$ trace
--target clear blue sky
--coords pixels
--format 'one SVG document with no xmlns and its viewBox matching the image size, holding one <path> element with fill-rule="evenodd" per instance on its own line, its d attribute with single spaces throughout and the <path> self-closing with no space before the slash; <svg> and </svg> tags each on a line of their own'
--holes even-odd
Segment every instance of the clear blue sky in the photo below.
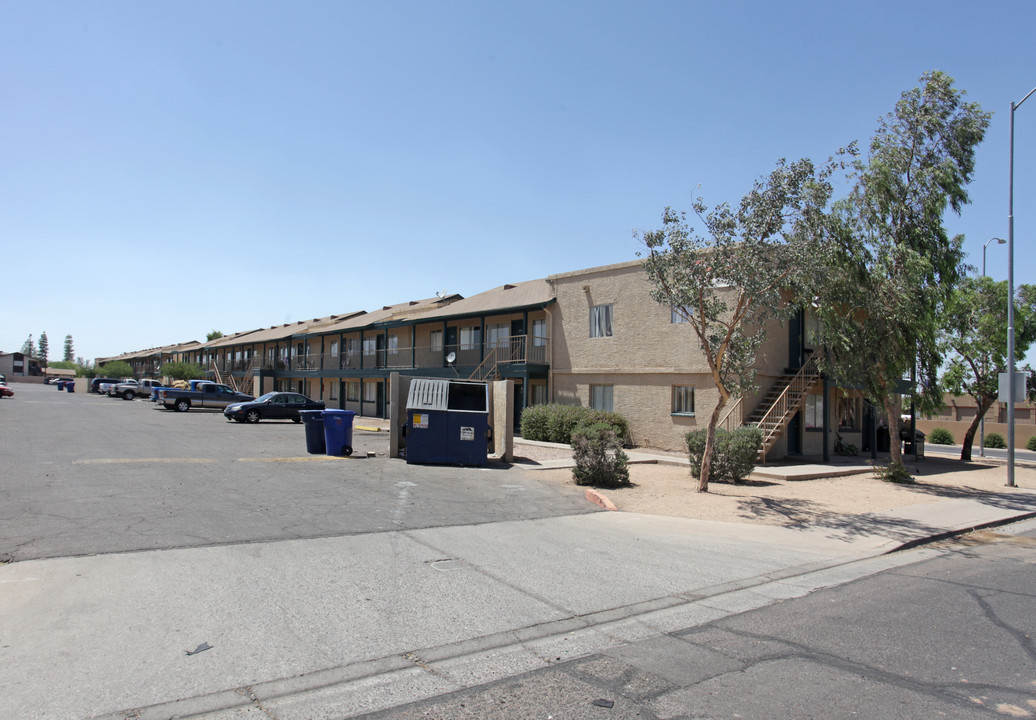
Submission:
<svg viewBox="0 0 1036 720">
<path fill-rule="evenodd" d="M 941 69 L 995 116 L 979 155 L 971 205 L 947 226 L 964 235 L 972 264 L 980 266 L 984 241 L 1007 234 L 1009 107 L 1036 85 L 1036 2 L 712 2 L 490 2 L 50 1 L 0 0 L 0 232 L 3 251 L 1 351 L 18 351 L 28 335 L 48 334 L 52 359 L 60 359 L 64 336 L 72 334 L 77 355 L 91 358 L 265 326 L 450 293 L 471 295 L 497 285 L 636 258 L 633 230 L 656 228 L 665 205 L 687 209 L 697 192 L 709 202 L 735 201 L 781 157 L 822 159 L 855 138 L 865 146 L 881 117 L 926 70 Z M 1036 283 L 1036 96 L 1016 112 L 1015 283 Z M 1006 279 L 1006 246 L 988 246 L 988 274 Z"/>
</svg>

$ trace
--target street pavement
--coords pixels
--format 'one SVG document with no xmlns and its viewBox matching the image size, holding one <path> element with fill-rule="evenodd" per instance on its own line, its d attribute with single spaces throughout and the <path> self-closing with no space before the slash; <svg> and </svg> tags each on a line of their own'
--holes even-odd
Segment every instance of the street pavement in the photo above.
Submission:
<svg viewBox="0 0 1036 720">
<path fill-rule="evenodd" d="M 1034 514 L 1036 495 L 1020 490 L 1013 502 L 990 505 L 961 498 L 901 508 L 891 513 L 802 528 L 710 522 L 623 513 L 589 512 L 455 522 L 403 523 L 373 531 L 329 535 L 223 542 L 212 536 L 162 549 L 40 557 L 0 566 L 0 718 L 95 718 L 107 720 L 189 717 L 222 720 L 342 718 L 381 713 L 385 717 L 546 717 L 555 706 L 553 717 L 678 717 L 681 704 L 648 706 L 614 696 L 598 697 L 603 675 L 620 685 L 623 664 L 654 672 L 627 674 L 649 684 L 663 677 L 673 691 L 696 684 L 702 666 L 720 658 L 701 649 L 672 643 L 683 634 L 714 627 L 720 621 L 915 562 L 927 551 L 891 552 L 925 539 Z M 421 498 L 422 476 L 402 461 L 382 459 L 378 478 L 387 484 L 397 471 L 411 484 L 383 498 L 400 519 L 412 511 L 409 501 L 398 501 L 403 489 Z M 47 463 L 48 452 L 29 450 L 33 463 Z M 529 691 L 515 694 L 499 689 L 514 681 Z M 511 470 L 506 478 L 526 477 L 534 474 Z M 573 694 L 570 677 L 583 685 Z M 216 462 L 217 472 L 233 466 Z"/>
</svg>

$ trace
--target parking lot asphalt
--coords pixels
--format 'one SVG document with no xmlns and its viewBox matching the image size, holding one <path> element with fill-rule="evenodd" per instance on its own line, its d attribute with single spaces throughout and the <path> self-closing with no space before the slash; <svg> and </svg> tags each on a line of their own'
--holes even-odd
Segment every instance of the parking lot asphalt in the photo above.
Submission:
<svg viewBox="0 0 1036 720">
<path fill-rule="evenodd" d="M 0 404 L 0 466 L 0 558 L 14 560 L 335 536 L 579 514 L 596 511 L 575 488 L 560 490 L 501 463 L 482 468 L 413 466 L 387 456 L 387 433 L 353 430 L 353 457 L 334 458 L 306 453 L 304 426 L 287 421 L 266 421 L 253 425 L 228 422 L 220 411 L 194 410 L 183 414 L 163 409 L 144 400 L 127 401 L 89 394 L 59 392 L 53 386 L 18 384 L 16 397 Z"/>
</svg>

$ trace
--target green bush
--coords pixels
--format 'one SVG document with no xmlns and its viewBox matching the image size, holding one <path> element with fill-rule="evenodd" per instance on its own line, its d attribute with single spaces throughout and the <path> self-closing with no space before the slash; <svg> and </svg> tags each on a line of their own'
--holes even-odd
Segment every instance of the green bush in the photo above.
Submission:
<svg viewBox="0 0 1036 720">
<path fill-rule="evenodd" d="M 620 443 L 628 444 L 631 439 L 628 423 L 624 417 L 616 413 L 610 413 L 573 405 L 553 404 L 545 404 L 526 408 L 522 414 L 520 426 L 521 436 L 527 440 L 571 444 L 573 440 L 573 431 L 582 426 L 589 426 L 603 422 L 612 427 Z"/>
<path fill-rule="evenodd" d="M 759 452 L 762 447 L 762 430 L 754 426 L 742 426 L 731 432 L 717 429 L 712 455 L 710 475 L 710 481 L 738 484 L 755 468 Z M 689 453 L 691 473 L 694 478 L 699 479 L 706 442 L 707 430 L 696 430 L 687 433 L 685 437 Z"/>
<path fill-rule="evenodd" d="M 875 475 L 880 479 L 889 482 L 904 484 L 909 484 L 914 483 L 914 479 L 907 470 L 901 463 L 891 463 L 887 466 L 879 466 L 875 467 Z"/>
<path fill-rule="evenodd" d="M 1026 444 L 1026 449 L 1032 451 L 1036 451 L 1036 435 L 1029 438 Z"/>
<path fill-rule="evenodd" d="M 598 487 L 617 487 L 629 484 L 628 457 L 623 451 L 621 441 L 612 426 L 606 422 L 580 426 L 573 432 L 571 445 L 574 452 L 573 457 L 576 465 L 572 472 L 577 485 L 590 485 Z"/>
<path fill-rule="evenodd" d="M 954 439 L 950 431 L 944 428 L 934 428 L 927 437 L 928 443 L 940 445 L 950 445 L 954 444 Z"/>
<path fill-rule="evenodd" d="M 998 433 L 988 433 L 985 437 L 985 448 L 1002 449 L 1006 448 L 1006 443 L 1004 437 Z"/>
</svg>

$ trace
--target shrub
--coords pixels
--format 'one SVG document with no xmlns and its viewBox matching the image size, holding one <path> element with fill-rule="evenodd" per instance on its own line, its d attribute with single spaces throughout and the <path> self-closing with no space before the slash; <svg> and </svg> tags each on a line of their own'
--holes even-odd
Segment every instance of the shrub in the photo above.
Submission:
<svg viewBox="0 0 1036 720">
<path fill-rule="evenodd" d="M 762 445 L 762 431 L 756 426 L 742 426 L 731 432 L 717 429 L 713 450 L 710 475 L 710 481 L 725 482 L 736 484 L 742 481 L 754 468 Z M 692 477 L 699 479 L 706 441 L 707 430 L 695 430 L 686 434 L 685 439 L 688 447 Z"/>
<path fill-rule="evenodd" d="M 954 439 L 950 431 L 944 428 L 934 428 L 930 433 L 927 439 L 929 443 L 941 445 L 950 445 L 954 444 Z"/>
<path fill-rule="evenodd" d="M 880 479 L 889 482 L 908 484 L 914 483 L 914 479 L 907 470 L 901 463 L 891 463 L 887 466 L 879 466 L 875 467 L 875 475 Z"/>
<path fill-rule="evenodd" d="M 1036 435 L 1029 438 L 1026 444 L 1026 449 L 1032 451 L 1036 451 Z"/>
<path fill-rule="evenodd" d="M 1006 443 L 1004 437 L 998 433 L 988 433 L 985 437 L 985 448 L 1002 449 L 1006 448 Z"/>
<path fill-rule="evenodd" d="M 613 427 L 607 423 L 597 423 L 578 427 L 573 434 L 571 445 L 574 451 L 573 457 L 577 466 L 573 470 L 573 476 L 577 485 L 591 485 L 599 487 L 617 487 L 629 484 L 628 457 L 623 451 L 621 442 Z"/>
<path fill-rule="evenodd" d="M 631 439 L 628 423 L 622 415 L 572 405 L 556 404 L 544 404 L 526 408 L 522 414 L 520 428 L 522 437 L 527 440 L 571 444 L 573 440 L 573 433 L 579 426 L 588 426 L 604 422 L 612 427 L 620 443 L 627 444 Z"/>
</svg>

